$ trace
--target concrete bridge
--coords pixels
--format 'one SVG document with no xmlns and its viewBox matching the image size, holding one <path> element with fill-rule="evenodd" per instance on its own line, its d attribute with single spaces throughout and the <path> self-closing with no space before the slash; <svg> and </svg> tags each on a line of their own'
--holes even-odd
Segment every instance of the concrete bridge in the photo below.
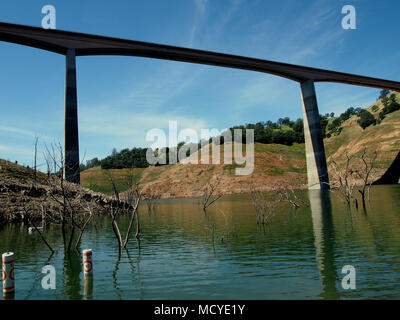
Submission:
<svg viewBox="0 0 400 320">
<path fill-rule="evenodd" d="M 206 51 L 157 44 L 93 35 L 56 30 L 46 30 L 41 28 L 5 23 L 0 23 L 0 41 L 4 41 L 33 47 L 49 51 L 66 56 L 65 114 L 64 154 L 65 160 L 64 178 L 71 182 L 80 183 L 79 162 L 79 150 L 77 104 L 76 63 L 76 56 L 101 55 L 118 55 L 144 57 L 178 61 L 232 68 L 268 73 L 295 81 L 299 83 L 302 95 L 304 127 L 308 182 L 309 189 L 327 189 L 329 181 L 318 108 L 314 82 L 334 82 L 400 91 L 400 82 L 392 81 L 314 68 L 258 59 Z"/>
</svg>

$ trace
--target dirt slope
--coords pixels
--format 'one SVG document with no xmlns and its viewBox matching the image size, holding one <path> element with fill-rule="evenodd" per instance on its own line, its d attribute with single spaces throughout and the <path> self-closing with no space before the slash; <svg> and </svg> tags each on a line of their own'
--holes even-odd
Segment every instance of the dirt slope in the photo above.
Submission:
<svg viewBox="0 0 400 320">
<path fill-rule="evenodd" d="M 152 166 L 145 169 L 134 169 L 134 173 L 138 175 L 144 191 L 152 189 L 160 192 L 163 198 L 186 197 L 198 197 L 207 182 L 221 175 L 221 183 L 217 191 L 227 194 L 244 193 L 249 192 L 249 185 L 254 184 L 266 191 L 288 187 L 302 189 L 306 188 L 306 168 L 304 144 L 297 144 L 290 146 L 255 143 L 255 166 L 253 174 L 246 176 L 239 176 L 235 175 L 236 164 L 222 164 L 218 165 L 206 164 L 176 164 L 156 167 Z M 400 150 L 400 110 L 390 114 L 378 125 L 369 127 L 364 130 L 357 124 L 358 116 L 353 116 L 342 124 L 343 129 L 340 135 L 331 137 L 324 140 L 331 182 L 334 178 L 332 167 L 332 159 L 340 165 L 344 167 L 346 151 L 353 158 L 354 163 L 359 163 L 361 153 L 366 147 L 368 155 L 377 152 L 375 179 L 379 179 L 387 169 L 393 161 Z M 82 184 L 96 191 L 111 193 L 111 188 L 105 171 L 98 168 L 84 171 L 81 176 Z M 128 169 L 110 170 L 121 191 L 125 188 Z M 380 109 L 373 113 L 372 106 L 366 108 L 377 117 L 383 106 L 379 100 L 376 104 Z M 396 94 L 399 102 L 400 94 Z"/>
<path fill-rule="evenodd" d="M 400 110 L 387 115 L 380 124 L 368 127 L 364 130 L 357 124 L 358 116 L 353 116 L 342 124 L 343 129 L 340 135 L 329 138 L 324 140 L 327 157 L 328 166 L 332 169 L 332 160 L 334 160 L 343 166 L 346 158 L 345 156 L 346 152 L 355 159 L 359 159 L 364 149 L 370 154 L 377 151 L 376 170 L 376 178 L 381 177 L 396 157 L 400 150 Z M 372 111 L 372 105 L 367 108 L 376 118 L 383 107 L 381 100 L 373 105 L 377 105 L 379 108 L 376 112 Z M 400 101 L 400 94 L 396 93 L 397 97 L 397 101 Z M 330 177 L 334 172 L 330 170 Z"/>
<path fill-rule="evenodd" d="M 218 191 L 228 194 L 248 192 L 249 185 L 253 183 L 259 186 L 266 191 L 277 189 L 290 184 L 297 188 L 306 188 L 306 168 L 304 148 L 304 144 L 297 144 L 290 146 L 272 144 L 266 145 L 255 142 L 255 164 L 253 174 L 246 176 L 235 175 L 235 169 L 240 166 L 236 164 L 178 164 L 162 166 L 152 166 L 145 169 L 134 169 L 134 173 L 138 174 L 144 191 L 151 189 L 161 192 L 162 198 L 183 197 L 194 197 L 200 195 L 201 191 L 210 179 L 215 179 L 216 176 L 221 176 L 221 182 Z M 105 171 L 100 169 L 93 169 L 83 172 L 81 177 L 83 185 L 96 189 L 110 189 L 104 186 L 108 180 Z M 110 170 L 110 174 L 123 186 L 127 169 L 120 170 Z M 221 155 L 225 151 L 222 146 Z"/>
<path fill-rule="evenodd" d="M 0 225 L 5 222 L 13 222 L 26 221 L 27 212 L 32 220 L 41 220 L 44 213 L 50 222 L 54 216 L 59 216 L 62 202 L 62 191 L 59 185 L 59 179 L 54 176 L 50 177 L 38 171 L 35 178 L 34 170 L 5 160 L 0 159 Z M 73 205 L 77 203 L 88 205 L 97 213 L 104 211 L 111 204 L 115 205 L 115 201 L 101 193 L 97 193 L 75 184 L 64 182 L 67 191 L 70 196 L 69 204 Z"/>
</svg>

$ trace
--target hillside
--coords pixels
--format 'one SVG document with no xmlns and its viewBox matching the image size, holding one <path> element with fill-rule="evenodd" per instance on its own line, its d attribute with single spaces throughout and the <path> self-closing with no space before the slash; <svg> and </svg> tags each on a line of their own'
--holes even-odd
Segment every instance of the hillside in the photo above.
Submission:
<svg viewBox="0 0 400 320">
<path fill-rule="evenodd" d="M 330 167 L 333 159 L 341 165 L 344 165 L 346 152 L 351 156 L 356 158 L 360 156 L 364 149 L 369 153 L 377 152 L 376 169 L 376 178 L 379 178 L 387 169 L 396 157 L 400 150 L 400 110 L 387 115 L 380 124 L 373 126 L 369 126 L 364 130 L 357 124 L 358 116 L 353 116 L 342 124 L 342 128 L 341 134 L 324 140 L 327 157 L 328 166 Z M 383 107 L 381 100 L 366 108 L 370 112 L 377 118 Z M 395 93 L 398 102 L 400 100 L 400 93 Z M 374 104 L 379 108 L 374 111 Z M 332 175 L 332 169 L 329 174 Z"/>
<path fill-rule="evenodd" d="M 235 164 L 206 165 L 202 164 L 197 165 L 180 163 L 172 165 L 134 169 L 134 174 L 137 175 L 144 191 L 155 190 L 161 194 L 162 198 L 185 197 L 193 197 L 201 195 L 201 191 L 209 180 L 221 175 L 221 183 L 218 190 L 225 194 L 245 193 L 249 191 L 249 185 L 254 184 L 266 191 L 288 187 L 302 189 L 306 188 L 306 168 L 304 144 L 295 143 L 291 146 L 276 144 L 264 144 L 255 142 L 255 167 L 253 173 L 247 176 L 238 176 L 234 175 Z M 380 124 L 368 127 L 364 130 L 357 124 L 358 116 L 353 116 L 342 123 L 341 133 L 324 139 L 330 176 L 331 181 L 335 179 L 332 168 L 332 159 L 342 166 L 345 162 L 345 153 L 357 159 L 365 147 L 368 154 L 377 151 L 376 170 L 376 179 L 383 175 L 395 158 L 400 149 L 400 110 L 387 115 Z M 98 167 L 82 172 L 81 177 L 83 186 L 99 192 L 111 193 L 111 186 L 107 175 L 111 174 L 117 183 L 117 187 L 122 191 L 126 189 L 129 169 L 111 169 L 107 172 Z M 374 104 L 379 107 L 373 111 L 371 106 L 367 108 L 376 118 L 383 107 L 382 102 L 378 101 Z M 398 101 L 400 101 L 400 94 L 396 93 Z"/>
<path fill-rule="evenodd" d="M 255 167 L 252 175 L 246 176 L 235 176 L 236 164 L 184 164 L 180 163 L 172 165 L 158 166 L 153 166 L 143 169 L 134 169 L 134 174 L 138 175 L 144 191 L 152 189 L 161 193 L 163 198 L 182 197 L 194 197 L 199 195 L 202 189 L 209 180 L 218 175 L 222 176 L 219 190 L 225 194 L 246 193 L 251 182 L 262 187 L 266 192 L 290 184 L 297 188 L 306 188 L 306 168 L 304 148 L 304 144 L 295 144 L 291 146 L 255 143 Z M 94 190 L 109 193 L 111 189 L 107 171 L 98 168 L 82 172 L 81 177 L 83 185 Z M 112 169 L 108 171 L 116 181 L 122 191 L 126 185 L 129 169 Z M 221 148 L 221 155 L 224 149 Z"/>
<path fill-rule="evenodd" d="M 48 176 L 38 171 L 35 176 L 34 170 L 5 160 L 0 159 L 0 225 L 4 222 L 13 222 L 26 221 L 28 214 L 31 220 L 42 220 L 42 216 L 45 215 L 48 222 L 54 220 L 54 217 L 58 217 L 62 211 L 63 193 L 68 197 L 68 206 L 78 208 L 77 213 L 80 209 L 82 204 L 90 207 L 94 212 L 99 213 L 109 208 L 110 204 L 115 205 L 115 201 L 101 193 L 97 193 L 78 185 L 63 181 L 64 186 L 61 190 L 60 179 L 54 175 Z"/>
</svg>

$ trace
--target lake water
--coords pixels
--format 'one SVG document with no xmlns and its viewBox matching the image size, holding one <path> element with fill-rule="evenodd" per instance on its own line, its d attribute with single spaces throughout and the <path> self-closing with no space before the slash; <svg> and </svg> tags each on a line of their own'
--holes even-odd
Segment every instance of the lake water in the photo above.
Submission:
<svg viewBox="0 0 400 320">
<path fill-rule="evenodd" d="M 57 252 L 51 256 L 47 248 L 37 235 L 27 235 L 27 225 L 6 225 L 0 231 L 0 252 L 13 251 L 15 255 L 16 299 L 366 299 L 400 299 L 400 186 L 374 186 L 371 195 L 371 201 L 364 212 L 363 208 L 349 210 L 337 194 L 304 191 L 299 194 L 310 200 L 310 206 L 293 209 L 288 205 L 281 206 L 269 225 L 264 230 L 259 230 L 249 195 L 224 197 L 212 205 L 205 215 L 195 200 L 174 200 L 161 203 L 155 212 L 149 214 L 145 205 L 140 210 L 142 233 L 140 243 L 134 239 L 134 231 L 128 245 L 129 252 L 123 251 L 120 259 L 108 216 L 99 218 L 88 229 L 83 236 L 81 249 L 92 248 L 94 269 L 92 291 L 88 285 L 85 291 L 80 254 L 64 255 L 61 233 L 57 226 L 48 227 L 44 233 Z M 42 290 L 41 282 L 44 275 L 41 271 L 44 265 L 53 265 L 56 270 L 56 290 Z M 356 269 L 356 290 L 346 290 L 342 288 L 342 267 L 350 264 Z M 119 222 L 121 229 L 125 230 L 129 221 L 128 216 L 122 216 Z M 212 226 L 215 222 L 215 242 L 212 238 Z"/>
</svg>

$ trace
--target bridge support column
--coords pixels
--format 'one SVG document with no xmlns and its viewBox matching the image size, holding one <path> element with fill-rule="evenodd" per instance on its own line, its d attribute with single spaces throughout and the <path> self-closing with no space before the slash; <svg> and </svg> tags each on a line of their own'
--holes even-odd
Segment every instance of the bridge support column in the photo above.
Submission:
<svg viewBox="0 0 400 320">
<path fill-rule="evenodd" d="M 303 109 L 303 117 L 305 141 L 306 158 L 307 166 L 308 188 L 311 189 L 329 189 L 329 179 L 326 160 L 319 114 L 314 83 L 312 80 L 301 82 L 301 86 Z"/>
<path fill-rule="evenodd" d="M 76 58 L 74 49 L 68 49 L 66 56 L 66 72 L 65 95 L 65 120 L 64 143 L 64 177 L 67 181 L 79 184 L 80 183 L 79 160 L 79 148 L 78 125 L 77 102 L 76 68 Z"/>
</svg>

